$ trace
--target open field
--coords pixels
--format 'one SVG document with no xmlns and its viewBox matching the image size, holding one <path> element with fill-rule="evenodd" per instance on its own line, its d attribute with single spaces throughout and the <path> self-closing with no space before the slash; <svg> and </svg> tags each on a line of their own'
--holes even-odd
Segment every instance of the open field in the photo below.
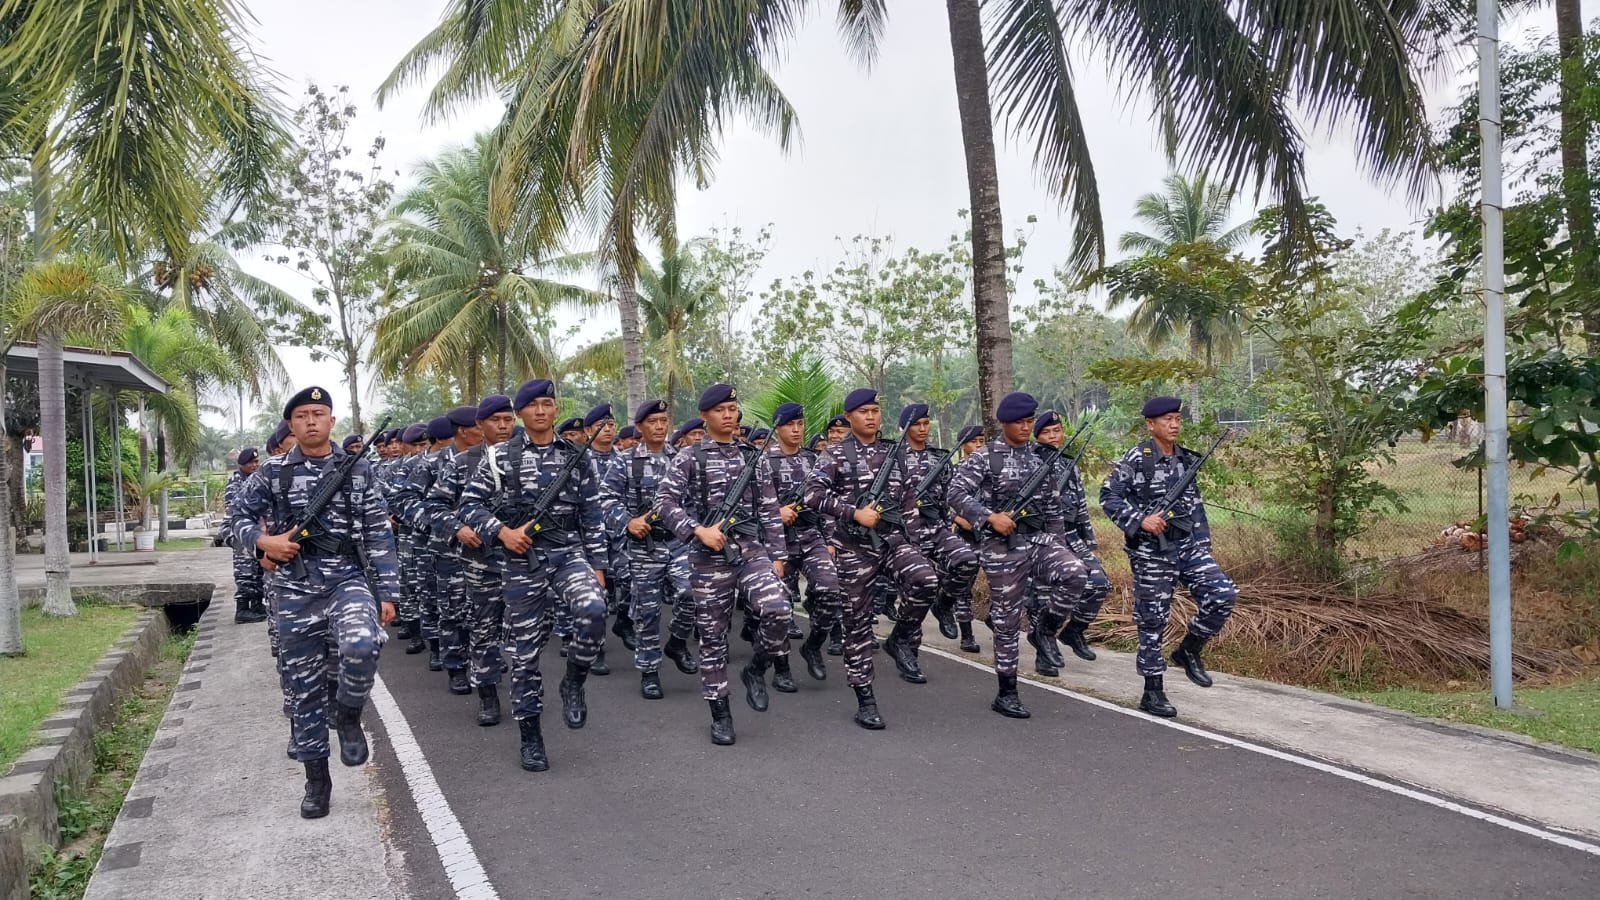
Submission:
<svg viewBox="0 0 1600 900">
<path fill-rule="evenodd" d="M 26 655 L 14 658 L 0 656 L 0 773 L 8 769 L 11 762 L 27 748 L 36 727 L 54 710 L 63 694 L 89 671 L 109 646 L 129 627 L 138 615 L 137 608 L 79 603 L 77 616 L 66 618 L 47 618 L 36 608 L 22 611 L 22 630 Z"/>
</svg>

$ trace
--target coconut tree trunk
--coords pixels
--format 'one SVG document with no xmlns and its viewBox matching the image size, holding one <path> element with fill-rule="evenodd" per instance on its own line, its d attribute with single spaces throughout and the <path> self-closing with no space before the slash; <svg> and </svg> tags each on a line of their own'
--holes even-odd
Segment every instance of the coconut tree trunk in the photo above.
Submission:
<svg viewBox="0 0 1600 900">
<path fill-rule="evenodd" d="M 617 275 L 617 297 L 622 347 L 625 396 L 629 413 L 639 408 L 645 398 L 645 377 L 643 355 L 643 342 L 636 282 L 638 267 L 636 251 L 624 241 L 619 241 L 616 249 Z"/>
<path fill-rule="evenodd" d="M 987 67 L 979 0 L 947 0 L 957 97 L 969 186 L 974 275 L 973 288 L 981 414 L 989 433 L 999 433 L 994 411 L 1001 397 L 1013 387 L 1012 346 L 1005 267 L 1004 230 L 1001 211 Z"/>
<path fill-rule="evenodd" d="M 63 341 L 59 333 L 40 334 L 38 348 L 41 430 L 45 443 L 44 478 L 45 494 L 45 549 L 46 595 L 42 611 L 47 615 L 68 617 L 77 613 L 71 596 L 69 546 L 67 527 L 66 418 L 66 400 L 64 380 Z"/>
<path fill-rule="evenodd" d="M 1582 322 L 1590 351 L 1600 350 L 1600 303 L 1594 299 L 1600 288 L 1600 248 L 1596 241 L 1596 227 L 1589 177 L 1588 143 L 1593 125 L 1589 120 L 1584 101 L 1586 85 L 1583 20 L 1580 0 L 1556 0 L 1555 5 L 1560 63 L 1559 98 L 1561 125 L 1560 149 L 1565 216 L 1580 275 L 1573 281 L 1589 293 Z"/>
<path fill-rule="evenodd" d="M 169 538 L 168 523 L 168 507 L 169 496 L 168 491 L 164 486 L 160 492 L 157 506 L 158 528 L 158 541 L 166 542 Z M 157 471 L 163 473 L 167 472 L 167 459 L 165 434 L 163 425 L 158 424 L 156 434 L 156 457 Z"/>
<path fill-rule="evenodd" d="M 20 599 L 16 583 L 15 570 L 16 535 L 12 523 L 13 510 L 12 497 L 9 489 L 10 471 L 13 467 L 13 447 L 6 428 L 4 404 L 0 404 L 0 484 L 7 484 L 7 489 L 0 492 L 0 656 L 19 656 L 23 651 L 20 620 Z M 0 348 L 0 388 L 6 383 L 3 348 Z"/>
</svg>

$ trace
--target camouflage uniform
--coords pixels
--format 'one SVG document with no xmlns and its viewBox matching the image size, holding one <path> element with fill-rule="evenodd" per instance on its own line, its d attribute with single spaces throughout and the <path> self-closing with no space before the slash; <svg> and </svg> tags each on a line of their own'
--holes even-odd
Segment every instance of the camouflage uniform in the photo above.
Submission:
<svg viewBox="0 0 1600 900">
<path fill-rule="evenodd" d="M 587 459 L 577 467 L 545 514 L 560 525 L 534 537 L 533 547 L 524 555 L 505 554 L 503 577 L 505 624 L 511 642 L 513 715 L 520 721 L 537 718 L 543 712 L 543 682 L 539 657 L 551 634 L 555 610 L 564 597 L 574 616 L 575 632 L 567 661 L 584 673 L 594 661 L 604 640 L 605 600 L 594 571 L 604 569 L 606 550 L 597 474 Z M 531 504 L 581 446 L 560 438 L 544 445 L 532 444 L 524 433 L 490 449 L 462 492 L 458 516 L 481 535 L 496 540 L 500 527 L 521 528 Z"/>
<path fill-rule="evenodd" d="M 827 522 L 820 512 L 803 504 L 808 476 L 816 464 L 817 454 L 804 448 L 787 456 L 776 440 L 770 440 L 764 451 L 773 475 L 774 487 L 780 506 L 800 503 L 803 507 L 795 523 L 783 529 L 789 564 L 786 568 L 785 578 L 792 596 L 798 596 L 798 580 L 803 574 L 808 587 L 806 608 L 811 620 L 811 632 L 819 639 L 843 619 L 845 597 L 824 531 Z"/>
<path fill-rule="evenodd" d="M 410 560 L 412 578 L 411 605 L 421 626 L 421 636 L 428 641 L 441 640 L 439 590 L 436 555 L 433 548 L 430 522 L 423 502 L 436 477 L 436 467 L 443 456 L 453 451 L 447 446 L 439 450 L 418 453 L 408 459 L 408 464 L 402 469 L 397 469 L 387 499 L 391 513 L 398 523 L 397 536 L 401 558 Z"/>
<path fill-rule="evenodd" d="M 419 513 L 420 530 L 428 536 L 428 556 L 433 562 L 434 583 L 441 662 L 446 671 L 454 672 L 468 668 L 467 590 L 463 554 L 466 549 L 455 536 L 462 523 L 456 513 L 464 483 L 456 460 L 471 451 L 457 451 L 452 443 L 438 452 L 428 470 L 418 469 L 412 475 L 413 488 L 420 494 Z"/>
<path fill-rule="evenodd" d="M 1072 609 L 1070 617 L 1071 622 L 1086 626 L 1095 621 L 1111 588 L 1104 566 L 1097 556 L 1098 544 L 1090 517 L 1086 493 L 1077 465 L 1061 459 L 1057 464 L 1057 485 L 1065 526 L 1063 537 L 1067 546 L 1084 565 L 1087 573 L 1087 583 L 1084 591 Z"/>
<path fill-rule="evenodd" d="M 609 612 L 613 615 L 623 615 L 633 620 L 631 605 L 632 590 L 630 540 L 625 533 L 611 532 L 608 536 L 608 546 L 606 571 L 606 593 Z M 591 451 L 599 478 L 603 484 L 621 461 L 624 454 L 614 448 L 606 451 Z"/>
<path fill-rule="evenodd" d="M 454 535 L 466 522 L 461 513 L 462 494 L 468 481 L 478 472 L 486 454 L 486 444 L 480 444 L 454 456 L 442 467 L 426 502 L 433 515 L 435 538 L 448 533 L 447 543 L 454 548 L 454 560 L 460 571 L 458 580 L 454 574 L 449 581 L 453 592 L 458 582 L 461 587 L 450 603 L 460 601 L 471 682 L 476 687 L 498 685 L 502 673 L 504 605 L 501 578 L 505 555 L 495 532 L 486 533 L 474 527 L 483 545 L 474 548 L 459 544 Z"/>
<path fill-rule="evenodd" d="M 837 520 L 831 540 L 835 550 L 834 561 L 840 587 L 847 599 L 844 606 L 845 656 L 848 682 L 853 686 L 873 683 L 872 647 L 874 610 L 871 584 L 883 567 L 896 579 L 902 596 L 903 621 L 896 624 L 896 635 L 909 639 L 911 630 L 920 631 L 920 623 L 937 595 L 938 583 L 935 569 L 905 533 L 884 531 L 881 550 L 874 551 L 864 531 L 853 523 L 857 499 L 869 490 L 879 470 L 887 463 L 895 445 L 883 439 L 863 446 L 853 433 L 821 454 L 807 481 L 804 503 Z M 883 505 L 898 508 L 909 524 L 917 515 L 903 464 L 897 465 L 887 482 Z M 920 641 L 920 632 L 908 646 L 913 655 Z"/>
<path fill-rule="evenodd" d="M 339 493 L 320 515 L 326 537 L 337 549 L 322 549 L 305 542 L 298 556 L 307 568 L 305 580 L 293 579 L 281 565 L 273 577 L 280 642 L 279 666 L 287 689 L 294 748 L 300 762 L 325 759 L 329 756 L 328 726 L 330 642 L 337 644 L 338 679 L 336 697 L 338 704 L 357 709 L 363 706 L 376 676 L 382 633 L 378 623 L 378 602 L 393 602 L 399 591 L 394 538 L 382 500 L 375 494 L 371 464 L 357 462 Z M 282 533 L 297 519 L 320 477 L 338 465 L 346 453 L 336 446 L 324 458 L 306 458 L 298 448 L 266 460 L 245 485 L 233 514 L 232 527 L 239 541 L 250 548 L 263 533 Z M 370 584 L 356 552 L 363 547 L 377 583 Z M 267 519 L 275 523 L 270 532 L 261 525 Z"/>
<path fill-rule="evenodd" d="M 1187 625 L 1190 634 L 1210 639 L 1221 631 L 1232 613 L 1237 588 L 1212 557 L 1209 527 L 1197 484 L 1191 484 L 1174 510 L 1174 519 L 1187 521 L 1191 530 L 1187 537 L 1168 527 L 1169 552 L 1162 554 L 1156 537 L 1142 531 L 1141 524 L 1170 486 L 1198 462 L 1199 454 L 1180 445 L 1170 457 L 1148 439 L 1123 454 L 1102 486 L 1099 499 L 1103 511 L 1124 534 L 1134 581 L 1134 622 L 1140 632 L 1136 671 L 1145 676 L 1162 675 L 1167 665 L 1160 651 L 1176 583 L 1183 583 L 1199 607 Z"/>
<path fill-rule="evenodd" d="M 662 522 L 653 523 L 650 538 L 635 540 L 625 531 L 628 520 L 651 513 L 657 489 L 676 453 L 669 444 L 659 453 L 652 453 L 642 441 L 630 450 L 621 452 L 608 466 L 602 480 L 608 532 L 625 542 L 626 564 L 619 568 L 632 574 L 629 582 L 631 614 L 636 634 L 635 666 L 642 673 L 658 672 L 663 660 L 661 618 L 663 596 L 667 589 L 668 571 L 674 559 L 676 537 Z M 692 602 L 678 602 L 674 607 L 668 634 L 685 642 L 692 638 L 694 630 L 694 606 Z"/>
<path fill-rule="evenodd" d="M 956 471 L 952 460 L 915 504 L 918 514 L 914 519 L 908 519 L 908 529 L 924 556 L 935 564 L 939 581 L 937 602 L 945 609 L 959 608 L 964 598 L 967 621 L 971 621 L 971 594 L 979 566 L 977 555 L 971 544 L 956 533 L 947 499 L 948 484 Z M 928 473 L 949 452 L 933 448 L 916 451 L 908 447 L 905 458 L 907 482 L 912 492 L 923 483 Z M 921 633 L 917 631 L 914 646 L 920 646 Z"/>
<path fill-rule="evenodd" d="M 1017 670 L 1020 621 L 1026 584 L 1031 580 L 1042 601 L 1041 616 L 1052 634 L 1058 630 L 1087 584 L 1087 568 L 1067 547 L 1063 539 L 1064 525 L 1059 497 L 1047 483 L 1032 500 L 1029 518 L 1037 523 L 1028 534 L 1019 526 L 1013 543 L 983 527 L 991 513 L 1015 510 L 1017 492 L 1039 467 L 1048 464 L 1034 443 L 1014 448 L 1002 440 L 992 440 L 962 461 L 948 487 L 948 499 L 955 513 L 980 528 L 979 557 L 987 577 L 990 599 L 990 623 L 995 635 L 995 671 L 1002 676 L 1015 676 Z"/>
<path fill-rule="evenodd" d="M 244 545 L 236 538 L 232 541 L 233 553 L 233 576 L 235 583 L 235 598 L 237 602 L 255 607 L 263 602 L 263 569 L 255 554 L 253 545 Z M 230 474 L 224 489 L 224 514 L 231 519 L 238 499 L 248 478 L 244 473 L 236 469 Z"/>
<path fill-rule="evenodd" d="M 727 542 L 738 562 L 729 563 L 722 551 L 712 552 L 696 539 L 694 530 L 717 512 L 744 465 L 742 445 L 716 443 L 708 437 L 676 454 L 658 488 L 654 508 L 662 520 L 685 546 L 701 645 L 700 669 L 703 698 L 716 701 L 728 696 L 728 635 L 736 592 L 743 591 L 758 612 L 760 624 L 756 650 L 759 658 L 784 655 L 792 607 L 786 591 L 773 570 L 773 562 L 783 560 L 782 523 L 766 461 L 757 453 L 757 469 L 736 510 L 748 527 L 728 531 Z"/>
<path fill-rule="evenodd" d="M 401 516 L 402 495 L 410 478 L 413 467 L 419 463 L 422 453 L 393 458 L 387 468 L 380 490 L 387 503 L 393 518 L 401 591 L 397 609 L 397 619 L 401 622 L 420 622 L 422 593 L 415 555 L 415 540 L 410 527 Z"/>
</svg>

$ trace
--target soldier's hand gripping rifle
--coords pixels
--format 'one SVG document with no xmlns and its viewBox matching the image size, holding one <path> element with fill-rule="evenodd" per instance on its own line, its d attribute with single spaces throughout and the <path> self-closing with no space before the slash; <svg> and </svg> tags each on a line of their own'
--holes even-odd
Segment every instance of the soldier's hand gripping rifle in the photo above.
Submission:
<svg viewBox="0 0 1600 900">
<path fill-rule="evenodd" d="M 313 546 L 323 550 L 336 551 L 341 549 L 340 542 L 329 537 L 319 516 L 337 494 L 356 464 L 364 458 L 363 454 L 349 454 L 331 471 L 321 477 L 298 518 L 286 532 L 296 544 Z M 307 577 L 306 565 L 299 553 L 286 562 L 277 564 L 293 579 L 301 580 Z M 367 566 L 365 546 L 357 542 L 354 549 L 364 570 Z M 373 436 L 386 429 L 390 419 L 386 417 L 379 425 Z M 364 442 L 364 447 L 371 445 L 371 440 Z"/>
<path fill-rule="evenodd" d="M 903 463 L 906 444 L 904 440 L 894 442 L 885 440 L 894 445 L 868 489 L 857 498 L 856 509 L 871 509 L 879 515 L 878 525 L 869 529 L 851 520 L 849 526 L 858 537 L 863 531 L 874 553 L 882 549 L 884 531 L 895 529 L 904 530 L 905 522 L 899 507 L 886 505 L 883 501 L 892 472 Z"/>
<path fill-rule="evenodd" d="M 569 456 L 547 486 L 543 489 L 530 506 L 524 507 L 522 517 L 526 519 L 519 528 L 531 539 L 536 540 L 541 537 L 563 532 L 560 524 L 550 519 L 549 512 L 573 474 L 586 461 L 599 430 L 577 452 Z M 532 542 L 524 553 L 531 565 L 536 564 Z"/>
<path fill-rule="evenodd" d="M 1016 524 L 1010 534 L 1005 536 L 1008 548 L 1014 549 L 1018 547 L 1023 536 L 1034 533 L 1037 529 L 1035 524 L 1040 516 L 1033 503 L 1035 497 L 1054 471 L 1056 465 L 1081 435 L 1083 440 L 1076 454 L 1070 460 L 1074 463 L 1081 457 L 1089 442 L 1093 420 L 1085 420 L 1069 438 L 1042 459 L 1041 463 L 1019 489 L 1013 500 L 1014 509 L 1004 512 Z"/>
<path fill-rule="evenodd" d="M 920 514 L 930 518 L 939 519 L 941 515 L 938 507 L 927 503 L 927 494 L 938 481 L 943 472 L 951 463 L 955 455 L 954 450 L 944 453 L 934 464 L 915 487 L 913 494 L 915 505 Z"/>
<path fill-rule="evenodd" d="M 726 537 L 730 535 L 754 535 L 760 527 L 754 511 L 747 517 L 741 516 L 738 507 L 756 472 L 762 450 L 745 440 L 741 447 L 742 469 L 711 518 L 703 523 L 703 527 L 715 528 Z M 730 542 L 725 540 L 721 551 L 725 561 L 731 565 L 738 564 L 739 558 Z M 702 471 L 701 478 L 707 474 Z"/>
<path fill-rule="evenodd" d="M 1202 456 L 1178 480 L 1174 482 L 1151 510 L 1146 515 L 1160 515 L 1168 528 L 1155 535 L 1159 554 L 1169 555 L 1173 547 L 1167 536 L 1167 530 L 1177 531 L 1187 538 L 1194 528 L 1187 509 L 1182 516 L 1176 514 L 1176 509 L 1188 489 L 1194 482 L 1202 466 L 1232 434 L 1232 429 L 1225 429 Z"/>
</svg>

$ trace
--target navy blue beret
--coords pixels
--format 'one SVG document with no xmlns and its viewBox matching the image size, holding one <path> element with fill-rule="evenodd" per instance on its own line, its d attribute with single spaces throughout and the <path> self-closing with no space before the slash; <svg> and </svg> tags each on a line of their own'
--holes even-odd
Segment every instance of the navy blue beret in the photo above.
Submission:
<svg viewBox="0 0 1600 900">
<path fill-rule="evenodd" d="M 1006 395 L 999 403 L 996 410 L 996 419 L 1003 423 L 1012 423 L 1026 418 L 1033 415 L 1037 408 L 1037 402 L 1033 396 L 1023 392 L 1013 392 Z"/>
<path fill-rule="evenodd" d="M 820 432 L 813 436 L 808 444 L 808 448 L 815 450 L 818 446 L 826 440 L 826 433 Z"/>
<path fill-rule="evenodd" d="M 663 400 L 652 399 L 644 401 L 634 413 L 633 422 L 638 425 L 651 415 L 667 413 L 667 405 Z"/>
<path fill-rule="evenodd" d="M 1037 416 L 1033 430 L 1034 437 L 1038 437 L 1044 429 L 1052 425 L 1057 425 L 1062 423 L 1058 414 L 1052 410 L 1048 410 Z"/>
<path fill-rule="evenodd" d="M 401 441 L 404 443 L 417 443 L 423 441 L 427 435 L 427 427 L 421 423 L 414 423 L 405 427 L 401 434 Z"/>
<path fill-rule="evenodd" d="M 984 435 L 982 426 L 976 425 L 970 425 L 965 427 L 959 432 L 957 440 L 957 446 L 962 445 L 976 438 L 980 438 Z"/>
<path fill-rule="evenodd" d="M 878 403 L 877 391 L 866 387 L 852 390 L 846 395 L 843 405 L 843 409 L 847 413 L 865 405 Z"/>
<path fill-rule="evenodd" d="M 289 419 L 296 408 L 303 406 L 320 405 L 332 410 L 331 398 L 327 391 L 319 387 L 314 386 L 303 389 L 292 396 L 285 405 L 283 412 L 283 419 Z"/>
<path fill-rule="evenodd" d="M 1174 397 L 1156 397 L 1149 399 L 1143 406 L 1141 415 L 1145 418 L 1154 418 L 1180 411 L 1182 407 L 1181 399 Z"/>
<path fill-rule="evenodd" d="M 542 398 L 549 398 L 554 399 L 556 395 L 553 382 L 548 379 L 536 378 L 528 381 L 521 385 L 516 393 L 514 400 L 514 410 L 519 410 L 535 400 Z"/>
<path fill-rule="evenodd" d="M 442 441 L 451 439 L 454 435 L 455 427 L 448 416 L 438 416 L 431 419 L 427 425 L 427 438 L 432 441 Z"/>
<path fill-rule="evenodd" d="M 698 401 L 698 411 L 705 412 L 723 403 L 738 400 L 737 390 L 732 386 L 726 383 L 716 383 L 706 388 L 701 394 Z"/>
<path fill-rule="evenodd" d="M 849 428 L 849 421 L 844 415 L 838 415 L 831 418 L 828 423 L 828 428 L 840 427 Z"/>
<path fill-rule="evenodd" d="M 772 427 L 779 427 L 797 419 L 804 419 L 804 406 L 794 402 L 784 402 L 777 406 L 772 415 Z"/>
<path fill-rule="evenodd" d="M 268 440 L 267 444 L 269 452 L 276 452 L 291 433 L 287 421 L 280 423 L 272 433 Z"/>
<path fill-rule="evenodd" d="M 770 430 L 764 427 L 758 427 L 751 431 L 749 438 L 752 442 L 765 439 L 770 436 Z"/>
<path fill-rule="evenodd" d="M 565 420 L 560 423 L 556 430 L 558 434 L 570 431 L 582 431 L 585 427 L 583 418 L 575 416 Z"/>
<path fill-rule="evenodd" d="M 245 447 L 238 453 L 237 464 L 242 466 L 255 461 L 258 459 L 258 451 L 252 447 Z"/>
<path fill-rule="evenodd" d="M 352 444 L 365 442 L 362 434 L 352 434 L 346 436 L 341 443 L 342 449 L 348 449 Z"/>
<path fill-rule="evenodd" d="M 386 430 L 378 432 L 373 436 L 372 443 L 375 446 L 381 446 L 389 443 L 391 432 Z"/>
<path fill-rule="evenodd" d="M 682 434 L 686 434 L 692 431 L 705 429 L 705 421 L 697 416 L 686 421 L 681 427 Z"/>
<path fill-rule="evenodd" d="M 608 419 L 614 420 L 614 417 L 611 403 L 602 403 L 591 408 L 583 418 L 583 423 L 586 428 Z"/>
<path fill-rule="evenodd" d="M 636 427 L 632 425 L 627 425 L 617 431 L 616 438 L 618 441 L 631 438 L 636 439 L 640 437 L 640 433 Z"/>
<path fill-rule="evenodd" d="M 476 419 L 481 422 L 500 412 L 514 411 L 511 398 L 503 394 L 492 394 L 483 397 L 476 409 Z"/>
<path fill-rule="evenodd" d="M 738 430 L 741 436 L 747 438 L 751 435 L 753 430 L 750 425 L 744 424 L 745 425 L 740 425 Z"/>
<path fill-rule="evenodd" d="M 448 411 L 446 417 L 455 428 L 469 428 L 475 426 L 478 419 L 478 410 L 476 406 L 458 406 Z"/>
<path fill-rule="evenodd" d="M 898 422 L 900 430 L 904 431 L 919 420 L 929 417 L 929 407 L 927 403 L 914 402 L 904 407 L 900 413 Z"/>
</svg>

